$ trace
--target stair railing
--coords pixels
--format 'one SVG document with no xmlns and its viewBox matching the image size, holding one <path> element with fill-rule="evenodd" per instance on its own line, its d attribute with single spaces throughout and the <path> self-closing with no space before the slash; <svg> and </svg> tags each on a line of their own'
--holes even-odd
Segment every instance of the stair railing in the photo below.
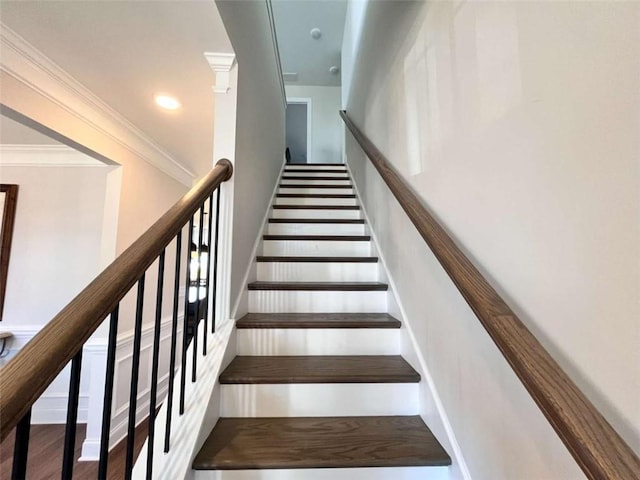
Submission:
<svg viewBox="0 0 640 480">
<path fill-rule="evenodd" d="M 58 314 L 0 370 L 0 440 L 4 440 L 15 427 L 15 437 L 12 479 L 23 480 L 26 476 L 32 406 L 61 371 L 71 362 L 70 381 L 61 478 L 67 480 L 73 477 L 74 456 L 83 346 L 104 320 L 109 318 L 110 327 L 108 341 L 102 429 L 97 479 L 107 479 L 115 359 L 120 302 L 135 284 L 137 289 L 125 469 L 124 478 L 131 478 L 134 462 L 134 440 L 145 283 L 145 274 L 154 262 L 158 260 L 158 271 L 153 348 L 148 452 L 146 477 L 152 478 L 154 419 L 156 411 L 161 316 L 166 248 L 175 238 L 176 250 L 168 392 L 168 402 L 164 450 L 170 451 L 171 415 L 175 393 L 173 389 L 176 361 L 180 280 L 182 269 L 186 268 L 187 296 L 190 279 L 189 270 L 193 243 L 197 254 L 211 246 L 214 207 L 216 211 L 216 223 L 213 249 L 207 257 L 205 284 L 207 291 L 212 280 L 211 297 L 201 305 L 196 295 L 196 324 L 193 330 L 193 356 L 191 380 L 196 381 L 197 361 L 198 321 L 204 321 L 203 353 L 206 353 L 207 319 L 211 316 L 211 332 L 215 329 L 217 253 L 220 198 L 220 184 L 232 178 L 233 168 L 230 160 L 219 160 L 212 171 L 195 186 L 100 274 Z M 182 343 L 179 413 L 184 414 L 187 355 L 188 298 L 184 300 L 185 310 Z M 188 223 L 189 227 L 186 262 L 181 265 L 182 231 Z M 205 205 L 209 208 L 207 242 L 203 238 Z M 199 231 L 197 243 L 193 236 L 195 216 L 199 216 Z M 213 275 L 209 275 L 213 256 Z M 198 279 L 198 294 L 201 287 Z"/>
<path fill-rule="evenodd" d="M 340 115 L 352 135 L 381 176 L 407 215 L 480 321 L 503 355 L 587 477 L 593 480 L 640 480 L 640 460 L 626 443 L 564 371 L 473 264 L 463 253 L 451 237 L 427 210 L 419 198 L 398 174 L 368 137 L 354 124 L 345 111 L 340 111 Z"/>
</svg>

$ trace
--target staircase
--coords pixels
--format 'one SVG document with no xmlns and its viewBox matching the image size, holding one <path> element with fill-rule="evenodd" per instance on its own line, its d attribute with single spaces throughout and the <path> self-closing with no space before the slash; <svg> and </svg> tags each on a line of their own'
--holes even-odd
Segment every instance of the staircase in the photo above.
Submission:
<svg viewBox="0 0 640 480">
<path fill-rule="evenodd" d="M 400 355 L 400 321 L 387 314 L 387 284 L 379 282 L 379 266 L 347 171 L 343 165 L 288 165 L 284 172 L 263 243 L 262 255 L 256 258 L 257 280 L 249 285 L 249 314 L 238 321 L 237 356 L 221 374 L 221 417 L 193 463 L 197 479 L 241 480 L 268 479 L 445 479 L 450 458 L 419 416 L 418 374 Z"/>
</svg>

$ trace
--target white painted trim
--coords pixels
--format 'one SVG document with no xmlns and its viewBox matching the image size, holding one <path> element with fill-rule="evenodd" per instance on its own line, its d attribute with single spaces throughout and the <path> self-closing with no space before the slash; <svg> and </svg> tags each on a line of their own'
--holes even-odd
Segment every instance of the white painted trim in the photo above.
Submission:
<svg viewBox="0 0 640 480">
<path fill-rule="evenodd" d="M 436 388 L 435 383 L 422 353 L 418 347 L 416 338 L 403 305 L 396 294 L 397 290 L 396 283 L 389 272 L 384 254 L 378 247 L 379 244 L 376 233 L 369 226 L 369 232 L 376 254 L 379 259 L 381 269 L 384 271 L 389 288 L 388 295 L 393 298 L 400 312 L 402 326 L 406 329 L 413 348 L 418 359 L 419 365 L 423 378 L 426 383 L 451 446 L 456 463 L 460 470 L 465 480 L 472 480 L 470 472 L 464 459 L 463 454 Z M 361 198 L 354 175 L 346 161 L 345 165 L 349 173 L 353 186 L 361 207 L 361 211 L 367 226 L 371 225 L 364 203 Z"/>
<path fill-rule="evenodd" d="M 290 104 L 306 104 L 307 108 L 307 164 L 312 164 L 313 157 L 312 142 L 313 138 L 312 117 L 312 98 L 308 97 L 288 97 L 286 100 L 287 105 Z"/>
<path fill-rule="evenodd" d="M 286 93 L 284 83 L 281 60 L 280 56 L 276 30 L 274 12 L 273 14 L 272 0 L 265 0 L 269 22 L 269 24 L 276 63 L 276 67 L 285 111 L 287 107 Z"/>
<path fill-rule="evenodd" d="M 418 383 L 328 383 L 316 384 L 310 383 L 302 384 L 245 384 L 221 385 L 221 417 L 328 417 L 418 415 L 419 407 Z"/>
<path fill-rule="evenodd" d="M 255 259 L 258 254 L 258 250 L 262 244 L 262 238 L 268 228 L 268 223 L 269 215 L 272 209 L 271 207 L 274 203 L 275 196 L 278 192 L 280 180 L 283 171 L 286 165 L 286 159 L 284 159 L 279 173 L 267 208 L 262 220 L 262 226 L 255 241 L 249 258 L 249 262 L 242 280 L 241 289 L 234 304 L 230 318 L 237 319 L 237 315 L 241 302 L 244 298 L 248 301 L 248 288 L 249 278 L 253 269 L 257 269 Z"/>
<path fill-rule="evenodd" d="M 215 84 L 212 90 L 216 93 L 228 93 L 230 86 L 230 73 L 235 63 L 236 54 L 230 53 L 221 53 L 205 52 L 204 55 L 207 61 L 215 74 Z"/>
<path fill-rule="evenodd" d="M 217 226 L 220 230 L 218 248 L 218 273 L 216 281 L 217 288 L 216 305 L 215 311 L 217 320 L 230 318 L 231 301 L 230 294 L 231 284 L 233 227 L 235 175 L 220 186 L 220 215 Z M 238 68 L 237 63 L 230 71 L 230 91 L 226 94 L 215 94 L 214 111 L 214 142 L 212 159 L 228 158 L 235 167 L 237 101 L 237 82 Z"/>
<path fill-rule="evenodd" d="M 166 416 L 168 407 L 167 402 L 163 402 L 155 422 L 153 469 L 153 479 L 170 480 L 192 478 L 189 474 L 195 456 L 213 428 L 219 417 L 219 384 L 217 380 L 221 372 L 235 354 L 234 321 L 222 322 L 215 334 L 205 332 L 203 322 L 199 327 L 199 336 L 207 335 L 210 350 L 206 357 L 199 348 L 197 353 L 198 377 L 197 382 L 187 381 L 185 388 L 185 415 L 179 415 L 179 402 L 174 400 L 172 413 L 171 448 L 167 454 L 162 454 L 163 448 Z M 137 480 L 146 478 L 146 462 L 148 443 L 147 439 L 134 466 L 133 479 Z M 188 348 L 186 370 L 191 372 L 193 357 L 193 341 Z M 176 396 L 180 389 L 180 377 L 178 373 L 174 380 L 174 390 Z"/>
<path fill-rule="evenodd" d="M 95 385 L 92 378 L 90 393 L 90 406 L 92 412 L 87 429 L 87 436 L 83 443 L 81 461 L 94 461 L 99 458 L 100 438 L 102 411 L 102 400 L 104 392 L 104 377 L 107 349 L 106 341 L 102 339 L 97 342 L 93 342 L 89 347 L 94 356 L 93 360 L 99 365 L 88 367 L 96 374 Z M 123 366 L 133 355 L 132 347 L 134 339 L 133 328 L 117 336 L 115 375 L 109 444 L 110 450 L 127 435 L 129 404 L 128 394 L 123 403 L 118 404 L 118 389 L 122 384 L 128 392 L 129 384 L 128 369 Z M 153 340 L 155 325 L 154 321 L 142 325 L 139 372 L 151 371 Z M 136 424 L 140 424 L 149 414 L 150 386 L 146 385 L 138 391 L 136 409 Z M 161 327 L 160 347 L 161 351 L 169 351 L 169 346 L 171 335 L 172 315 L 166 315 L 161 321 Z M 159 404 L 166 394 L 168 389 L 169 371 L 158 377 L 157 384 L 157 398 Z M 179 313 L 176 333 L 178 350 L 176 354 L 179 359 L 184 318 L 183 313 Z M 184 298 L 184 289 L 180 290 L 180 303 Z"/>
<path fill-rule="evenodd" d="M 68 392 L 68 384 L 65 384 L 61 390 L 55 387 L 49 388 L 36 400 L 33 406 L 32 413 L 32 424 L 64 424 L 66 419 Z M 2 358 L 0 365 L 4 365 L 23 347 L 44 328 L 44 325 L 23 324 L 9 327 L 14 335 L 8 339 L 8 349 L 7 356 Z M 90 393 L 87 388 L 86 377 L 83 373 L 79 398 L 78 423 L 87 423 L 89 398 Z M 93 346 L 88 345 L 83 348 L 85 352 Z M 69 368 L 68 365 L 65 369 L 68 375 Z M 56 386 L 60 388 L 60 383 Z"/>
<path fill-rule="evenodd" d="M 257 328 L 237 330 L 237 354 L 243 356 L 305 356 L 328 355 L 399 355 L 401 350 L 400 329 L 374 328 L 297 328 L 293 329 L 285 328 L 264 329 Z"/>
<path fill-rule="evenodd" d="M 85 154 L 65 145 L 30 145 L 2 144 L 0 147 L 0 165 L 4 167 L 39 167 L 43 166 L 48 167 L 112 167 Z"/>
<path fill-rule="evenodd" d="M 68 403 L 68 393 L 53 393 L 49 394 L 45 393 L 33 404 L 32 411 L 31 424 L 39 424 L 43 425 L 56 424 L 65 424 L 66 420 Z M 78 398 L 78 404 L 77 423 L 82 424 L 87 424 L 89 394 L 83 391 Z"/>
<path fill-rule="evenodd" d="M 56 64 L 3 23 L 0 21 L 0 47 L 2 51 L 0 62 L 0 71 L 9 75 L 102 134 L 186 186 L 191 186 L 195 174 L 183 166 L 161 147 L 137 127 L 105 103 Z"/>
<path fill-rule="evenodd" d="M 384 291 L 312 291 L 290 290 L 286 291 L 268 290 L 250 290 L 248 294 L 250 313 L 359 313 L 363 312 L 374 313 L 386 313 L 388 306 L 388 292 Z"/>
<path fill-rule="evenodd" d="M 123 169 L 122 167 L 115 167 L 110 170 L 106 177 L 103 214 L 102 217 L 102 231 L 100 249 L 100 262 L 99 271 L 106 269 L 117 257 L 117 244 L 118 224 L 120 212 L 120 205 Z"/>
<path fill-rule="evenodd" d="M 323 480 L 351 480 L 355 479 L 378 480 L 450 480 L 449 467 L 421 466 L 419 467 L 371 467 L 337 468 L 295 469 L 266 469 L 244 470 L 203 470 L 193 471 L 193 476 L 187 478 L 191 480 Z"/>
</svg>

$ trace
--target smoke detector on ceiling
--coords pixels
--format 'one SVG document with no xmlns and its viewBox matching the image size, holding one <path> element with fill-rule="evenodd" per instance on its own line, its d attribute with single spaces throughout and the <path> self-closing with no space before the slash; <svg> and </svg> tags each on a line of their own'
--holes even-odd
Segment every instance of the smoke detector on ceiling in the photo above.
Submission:
<svg viewBox="0 0 640 480">
<path fill-rule="evenodd" d="M 339 67 L 338 67 L 334 65 L 329 68 L 329 72 L 334 75 L 337 75 L 340 71 Z"/>
<path fill-rule="evenodd" d="M 320 39 L 322 37 L 322 33 L 320 29 L 318 28 L 313 28 L 310 32 L 311 37 L 316 40 Z"/>
</svg>

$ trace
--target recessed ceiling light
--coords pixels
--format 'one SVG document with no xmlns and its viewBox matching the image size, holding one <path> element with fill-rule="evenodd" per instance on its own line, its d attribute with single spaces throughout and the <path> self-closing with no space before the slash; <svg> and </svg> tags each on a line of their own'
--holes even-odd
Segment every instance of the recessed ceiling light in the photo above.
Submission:
<svg viewBox="0 0 640 480">
<path fill-rule="evenodd" d="M 313 28 L 310 32 L 310 34 L 312 38 L 317 40 L 321 38 L 322 37 L 322 33 L 320 29 L 318 28 Z"/>
<path fill-rule="evenodd" d="M 181 103 L 174 97 L 164 94 L 156 94 L 154 98 L 156 105 L 163 109 L 170 110 L 177 110 L 181 107 Z"/>
<path fill-rule="evenodd" d="M 339 67 L 338 67 L 334 65 L 329 68 L 329 71 L 330 73 L 335 75 L 339 73 L 340 70 Z"/>
</svg>

